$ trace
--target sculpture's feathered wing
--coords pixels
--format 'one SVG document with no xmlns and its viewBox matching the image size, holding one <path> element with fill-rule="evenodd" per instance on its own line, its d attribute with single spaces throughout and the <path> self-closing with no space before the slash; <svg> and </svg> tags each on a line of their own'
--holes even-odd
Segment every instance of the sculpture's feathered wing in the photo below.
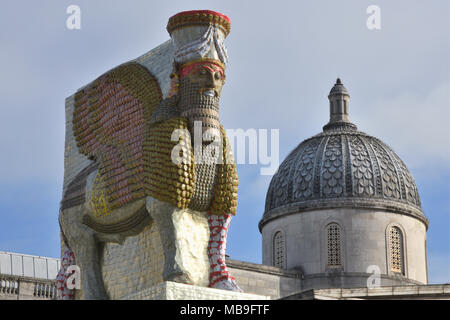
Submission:
<svg viewBox="0 0 450 320">
<path fill-rule="evenodd" d="M 120 207 L 134 200 L 145 197 L 144 164 L 144 138 L 150 134 L 150 118 L 153 111 L 162 100 L 162 93 L 157 80 L 146 68 L 137 63 L 132 62 L 121 65 L 101 76 L 86 87 L 76 92 L 73 119 L 73 132 L 80 152 L 96 162 L 99 169 L 95 184 L 101 185 L 103 202 L 108 204 L 108 210 Z"/>
<path fill-rule="evenodd" d="M 192 148 L 188 148 L 191 160 L 187 163 L 172 163 L 172 151 L 179 142 L 171 139 L 172 133 L 178 129 L 188 132 L 188 126 L 186 118 L 174 115 L 164 121 L 152 122 L 150 117 L 162 100 L 162 94 L 157 80 L 146 68 L 134 62 L 124 64 L 106 73 L 84 88 L 79 90 L 75 95 L 73 118 L 73 132 L 79 151 L 97 164 L 98 171 L 87 199 L 93 210 L 93 215 L 89 216 L 101 224 L 115 225 L 120 219 L 126 225 L 133 225 L 132 212 L 109 215 L 116 209 L 139 199 L 150 196 L 183 209 L 188 207 L 195 188 L 196 175 L 194 157 Z M 209 211 L 215 214 L 235 214 L 237 203 L 237 189 L 238 181 L 236 167 L 232 158 L 225 160 L 224 164 L 219 164 L 218 173 L 218 180 L 214 190 L 214 195 Z M 224 130 L 221 126 L 223 141 L 223 155 L 230 153 L 230 146 Z M 180 137 L 180 142 L 187 146 L 191 145 L 190 136 Z M 93 222 L 87 218 L 90 222 L 86 222 L 94 228 Z"/>
</svg>

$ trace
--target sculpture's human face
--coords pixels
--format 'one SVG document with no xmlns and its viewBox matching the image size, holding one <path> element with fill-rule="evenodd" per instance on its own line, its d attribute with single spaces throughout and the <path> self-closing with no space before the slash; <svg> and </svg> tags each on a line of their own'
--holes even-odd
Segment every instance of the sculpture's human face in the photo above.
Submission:
<svg viewBox="0 0 450 320">
<path fill-rule="evenodd" d="M 191 129 L 196 121 L 201 121 L 204 132 L 209 128 L 214 128 L 218 129 L 220 127 L 219 118 L 219 105 L 221 90 L 225 80 L 224 71 L 220 64 L 214 61 L 199 61 L 181 67 L 180 74 L 180 78 L 178 94 L 179 98 L 179 107 L 182 116 L 187 118 L 190 124 Z"/>
<path fill-rule="evenodd" d="M 199 88 L 201 95 L 212 97 L 219 98 L 221 93 L 222 87 L 225 82 L 225 75 L 224 71 L 222 67 L 212 62 L 200 62 L 184 68 L 181 72 L 183 76 L 188 77 L 189 81 L 197 87 Z"/>
</svg>

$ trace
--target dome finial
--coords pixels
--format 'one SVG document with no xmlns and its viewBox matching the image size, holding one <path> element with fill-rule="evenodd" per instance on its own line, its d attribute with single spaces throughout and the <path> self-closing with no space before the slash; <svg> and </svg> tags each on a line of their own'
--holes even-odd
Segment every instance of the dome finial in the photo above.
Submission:
<svg viewBox="0 0 450 320">
<path fill-rule="evenodd" d="M 350 96 L 347 90 L 342 83 L 340 77 L 338 77 L 328 96 L 330 103 L 330 120 L 328 124 L 324 126 L 323 130 L 329 130 L 337 128 L 348 128 L 356 130 L 356 126 L 349 121 L 349 100 Z"/>
</svg>

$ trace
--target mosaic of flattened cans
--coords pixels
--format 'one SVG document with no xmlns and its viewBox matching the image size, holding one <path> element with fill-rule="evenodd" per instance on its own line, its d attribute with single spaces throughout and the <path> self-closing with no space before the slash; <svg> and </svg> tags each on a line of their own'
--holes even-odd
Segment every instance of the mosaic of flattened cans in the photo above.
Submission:
<svg viewBox="0 0 450 320">
<path fill-rule="evenodd" d="M 208 208 L 213 196 L 214 189 L 217 173 L 217 167 L 215 164 L 197 163 L 196 166 L 196 181 L 194 193 L 191 199 L 189 207 L 194 210 L 201 211 L 206 211 Z"/>
<path fill-rule="evenodd" d="M 161 92 L 157 80 L 143 67 L 136 63 L 127 63 L 116 68 L 102 76 L 86 87 L 77 92 L 75 96 L 75 108 L 73 116 L 73 130 L 79 151 L 97 162 L 100 175 L 102 176 L 105 192 L 106 201 L 113 209 L 145 196 L 143 178 L 143 136 L 147 136 L 149 131 L 148 125 L 151 114 L 162 99 Z"/>
<path fill-rule="evenodd" d="M 152 125 L 149 134 L 144 141 L 145 159 L 146 159 L 144 168 L 147 193 L 153 197 L 168 202 L 179 208 L 187 208 L 195 187 L 195 164 L 193 160 L 193 156 L 192 149 L 190 149 L 190 162 L 177 164 L 172 162 L 171 155 L 171 151 L 178 142 L 176 141 L 171 141 L 172 132 L 177 129 L 187 130 L 187 120 L 178 117 L 169 119 Z M 190 139 L 186 135 L 184 143 L 190 144 Z"/>
<path fill-rule="evenodd" d="M 102 194 L 94 193 L 97 198 L 92 200 L 98 216 L 103 216 L 112 210 L 132 201 L 149 195 L 172 204 L 180 208 L 187 208 L 196 189 L 199 194 L 199 205 L 194 206 L 195 209 L 207 209 L 206 204 L 211 203 L 210 211 L 215 214 L 235 213 L 237 204 L 237 187 L 238 181 L 235 163 L 226 163 L 211 167 L 205 166 L 198 173 L 192 160 L 190 164 L 176 165 L 171 162 L 171 150 L 177 143 L 170 140 L 173 129 L 188 129 L 187 120 L 168 113 L 178 111 L 158 107 L 162 99 L 160 88 L 155 78 L 143 67 L 135 63 L 127 63 L 102 76 L 85 88 L 75 94 L 75 109 L 73 119 L 73 131 L 80 151 L 99 164 L 99 172 L 104 190 Z M 214 114 L 198 114 L 202 118 L 210 118 L 219 124 Z M 215 188 L 208 190 L 202 186 L 211 184 L 217 176 Z M 190 88 L 191 97 L 197 97 L 198 88 Z M 177 98 L 172 96 L 170 105 L 176 104 Z M 226 141 L 225 132 L 221 126 L 222 135 Z M 196 179 L 199 175 L 201 180 L 196 186 Z M 154 110 L 161 112 L 152 117 Z"/>
<path fill-rule="evenodd" d="M 103 180 L 100 174 L 98 172 L 94 180 L 93 186 L 90 193 L 90 203 L 92 207 L 93 211 L 95 217 L 100 218 L 107 216 L 111 213 L 110 205 L 107 201 L 106 196 L 105 198 L 104 184 Z"/>
<path fill-rule="evenodd" d="M 214 190 L 214 194 L 210 208 L 210 213 L 218 215 L 236 214 L 238 185 L 239 183 L 236 166 L 232 157 L 224 157 L 223 163 L 217 165 L 217 181 Z M 224 128 L 220 125 L 220 131 L 223 138 L 223 154 L 227 155 L 230 149 L 230 145 Z"/>
<path fill-rule="evenodd" d="M 194 21 L 198 24 L 202 23 L 205 24 L 212 24 L 220 26 L 225 32 L 225 36 L 229 34 L 231 27 L 231 23 L 227 18 L 220 16 L 216 14 L 200 13 L 193 14 L 184 14 L 176 15 L 170 18 L 167 27 L 167 31 L 170 33 L 177 27 L 191 23 Z"/>
</svg>

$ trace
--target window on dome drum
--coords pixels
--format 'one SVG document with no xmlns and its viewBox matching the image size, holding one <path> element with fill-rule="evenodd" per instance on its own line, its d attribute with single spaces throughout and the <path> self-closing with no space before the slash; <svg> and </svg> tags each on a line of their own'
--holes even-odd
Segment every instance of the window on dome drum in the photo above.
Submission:
<svg viewBox="0 0 450 320">
<path fill-rule="evenodd" d="M 327 245 L 327 267 L 342 267 L 343 263 L 342 262 L 342 251 L 341 253 L 342 241 L 341 229 L 338 223 L 331 223 L 326 227 Z"/>
<path fill-rule="evenodd" d="M 394 272 L 400 273 L 404 275 L 404 259 L 403 240 L 403 236 L 401 230 L 397 227 L 389 227 L 389 244 L 390 266 L 390 270 Z"/>
<path fill-rule="evenodd" d="M 273 266 L 281 268 L 285 268 L 285 242 L 283 234 L 281 231 L 279 231 L 275 233 L 273 240 Z"/>
</svg>

